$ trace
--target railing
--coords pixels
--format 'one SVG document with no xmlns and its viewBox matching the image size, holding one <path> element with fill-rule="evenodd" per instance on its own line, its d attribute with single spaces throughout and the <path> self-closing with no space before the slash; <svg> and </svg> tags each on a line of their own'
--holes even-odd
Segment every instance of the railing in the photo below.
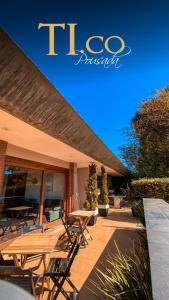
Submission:
<svg viewBox="0 0 169 300">
<path fill-rule="evenodd" d="M 165 300 L 169 299 L 169 205 L 163 199 L 144 198 L 143 201 L 145 216 L 148 243 L 150 260 L 151 274 L 153 294 L 153 300 Z"/>
</svg>

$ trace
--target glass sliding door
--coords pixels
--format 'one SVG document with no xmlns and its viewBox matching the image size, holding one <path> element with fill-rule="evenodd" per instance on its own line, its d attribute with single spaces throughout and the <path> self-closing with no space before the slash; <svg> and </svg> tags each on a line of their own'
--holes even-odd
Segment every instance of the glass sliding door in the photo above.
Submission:
<svg viewBox="0 0 169 300">
<path fill-rule="evenodd" d="M 64 206 L 65 190 L 65 173 L 61 173 L 52 171 L 46 171 L 45 174 L 45 183 L 44 202 L 44 222 L 51 222 L 58 219 L 59 217 L 59 212 L 60 208 Z"/>
<path fill-rule="evenodd" d="M 8 218 L 19 218 L 24 217 L 24 213 L 28 215 L 29 214 L 34 213 L 34 215 L 38 216 L 38 212 L 40 199 L 40 191 L 42 174 L 42 170 L 37 170 L 16 166 L 6 165 L 4 175 L 4 185 L 3 196 L 1 201 L 1 205 L 3 208 L 3 210 Z"/>
<path fill-rule="evenodd" d="M 66 191 L 65 192 L 66 186 L 65 182 L 66 180 L 66 173 L 57 171 L 48 170 L 44 168 L 40 169 L 33 168 L 32 165 L 28 167 L 6 164 L 4 172 L 4 179 L 3 196 L 0 200 L 0 218 L 5 220 L 16 219 L 21 220 L 26 220 L 30 218 L 29 222 L 26 221 L 28 226 L 36 222 L 48 223 L 59 219 L 59 214 L 60 208 L 64 207 L 64 202 Z"/>
</svg>

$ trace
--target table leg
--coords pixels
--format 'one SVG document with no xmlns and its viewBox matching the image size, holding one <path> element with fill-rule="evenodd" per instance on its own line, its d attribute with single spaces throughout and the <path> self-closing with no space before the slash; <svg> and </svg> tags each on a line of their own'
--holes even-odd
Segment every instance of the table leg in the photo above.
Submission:
<svg viewBox="0 0 169 300">
<path fill-rule="evenodd" d="M 16 253 L 15 255 L 14 253 L 13 258 L 15 266 L 20 266 Z"/>
<path fill-rule="evenodd" d="M 47 271 L 48 265 L 48 261 L 49 259 L 47 254 L 44 254 L 43 257 L 44 273 Z M 48 278 L 47 277 L 46 281 L 48 289 L 50 289 L 50 279 Z M 42 286 L 44 283 L 43 281 Z"/>
<path fill-rule="evenodd" d="M 84 222 L 83 227 L 84 225 L 84 232 L 86 230 L 87 231 L 89 235 L 91 240 L 93 240 L 93 239 L 90 233 L 88 227 L 87 229 L 87 225 L 92 217 L 91 215 L 91 217 L 87 217 Z"/>
<path fill-rule="evenodd" d="M 90 220 L 90 217 L 81 217 L 80 220 L 79 226 L 80 226 L 82 234 L 82 238 L 81 236 L 82 240 L 81 241 L 85 248 L 87 244 L 88 246 L 88 241 L 86 236 L 85 235 L 85 230 L 87 231 L 88 235 L 92 241 L 92 238 L 90 234 L 88 228 L 87 230 L 87 225 Z"/>
<path fill-rule="evenodd" d="M 26 263 L 27 257 L 27 255 L 21 255 L 21 265 L 24 269 Z"/>
</svg>

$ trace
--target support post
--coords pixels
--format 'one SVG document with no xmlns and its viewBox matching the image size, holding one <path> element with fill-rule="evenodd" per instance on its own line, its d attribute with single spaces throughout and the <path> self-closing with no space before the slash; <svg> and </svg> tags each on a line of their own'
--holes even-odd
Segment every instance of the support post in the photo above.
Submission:
<svg viewBox="0 0 169 300">
<path fill-rule="evenodd" d="M 79 208 L 79 196 L 78 189 L 77 172 L 77 164 L 75 163 L 70 163 L 69 168 L 69 184 L 68 188 L 69 192 L 69 199 L 67 209 L 68 213 L 69 212 L 76 210 Z"/>
<path fill-rule="evenodd" d="M 39 219 L 39 224 L 41 224 L 42 226 L 43 221 L 43 217 L 44 201 L 45 185 L 45 172 L 43 169 L 42 174 L 41 184 L 40 191 L 40 196 L 39 211 L 39 217 L 38 215 Z"/>
<path fill-rule="evenodd" d="M 3 190 L 4 176 L 5 160 L 6 153 L 7 151 L 7 147 L 8 143 L 6 141 L 0 140 L 0 197 L 4 196 L 3 195 Z"/>
</svg>

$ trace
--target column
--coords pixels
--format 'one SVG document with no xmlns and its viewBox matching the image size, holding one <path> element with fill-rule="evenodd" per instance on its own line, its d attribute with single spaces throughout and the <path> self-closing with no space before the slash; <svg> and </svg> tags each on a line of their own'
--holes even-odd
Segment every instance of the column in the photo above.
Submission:
<svg viewBox="0 0 169 300">
<path fill-rule="evenodd" d="M 69 170 L 69 194 L 68 192 L 69 196 L 68 206 L 67 208 L 68 212 L 73 211 L 79 209 L 79 197 L 78 188 L 77 171 L 77 164 L 75 163 L 70 163 Z"/>
<path fill-rule="evenodd" d="M 8 143 L 6 141 L 0 140 L 0 197 L 2 197 L 3 187 L 4 174 L 5 160 L 6 153 L 7 149 L 7 145 Z"/>
</svg>

